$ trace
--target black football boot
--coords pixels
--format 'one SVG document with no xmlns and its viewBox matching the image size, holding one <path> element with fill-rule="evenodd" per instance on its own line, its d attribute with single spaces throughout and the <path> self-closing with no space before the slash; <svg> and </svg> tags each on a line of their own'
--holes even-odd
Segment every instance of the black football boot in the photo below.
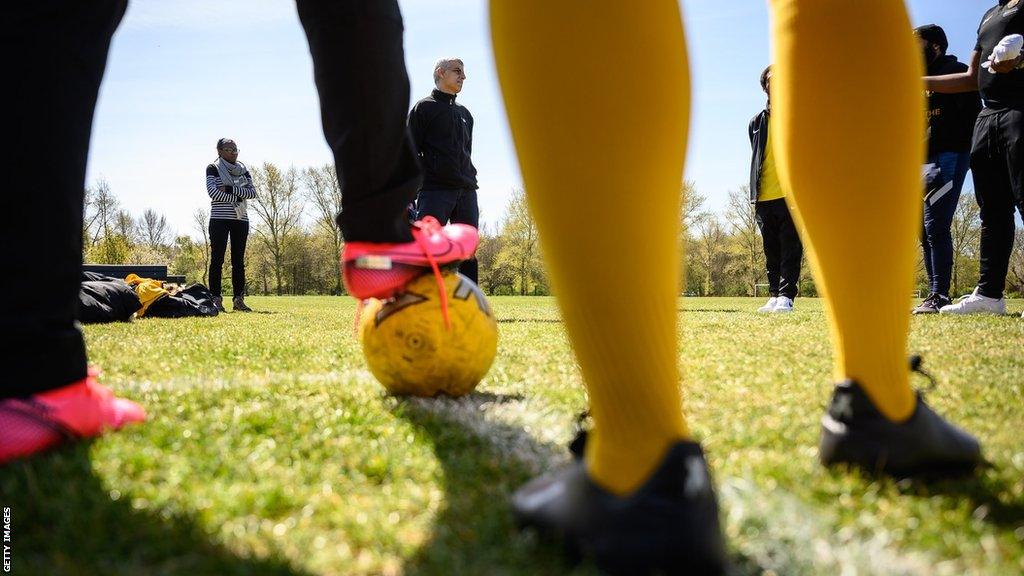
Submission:
<svg viewBox="0 0 1024 576">
<path fill-rule="evenodd" d="M 918 477 L 933 479 L 962 475 L 973 471 L 982 461 L 980 445 L 974 437 L 943 419 L 926 404 L 922 392 L 916 391 L 916 405 L 909 419 L 900 423 L 892 422 L 881 414 L 861 387 L 851 379 L 836 384 L 830 405 L 822 420 L 819 454 L 821 462 L 827 466 L 843 463 L 856 466 L 870 472 L 882 473 L 899 478 Z M 911 359 L 912 370 L 932 378 L 920 368 L 920 357 L 915 357 Z"/>
<path fill-rule="evenodd" d="M 643 485 L 630 495 L 617 496 L 596 485 L 588 475 L 582 456 L 586 435 L 582 433 L 572 444 L 574 459 L 565 468 L 527 483 L 512 496 L 512 508 L 519 526 L 535 528 L 542 536 L 560 540 L 573 559 L 590 558 L 606 573 L 618 575 L 672 574 L 701 576 L 723 574 L 726 565 L 724 539 L 720 528 L 717 502 L 702 449 L 698 443 L 681 441 L 670 447 L 662 462 Z"/>
</svg>

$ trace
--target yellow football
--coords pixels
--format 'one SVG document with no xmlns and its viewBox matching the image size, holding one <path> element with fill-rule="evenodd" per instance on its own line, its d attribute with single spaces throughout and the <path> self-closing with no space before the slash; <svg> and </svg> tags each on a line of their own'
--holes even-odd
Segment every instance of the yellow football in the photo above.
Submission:
<svg viewBox="0 0 1024 576">
<path fill-rule="evenodd" d="M 480 288 L 468 278 L 453 272 L 445 272 L 443 277 L 448 300 L 450 331 L 445 327 L 436 278 L 428 273 L 411 282 L 400 295 L 386 301 L 370 300 L 364 309 L 359 331 L 363 352 L 370 370 L 391 394 L 431 397 L 441 394 L 456 397 L 470 393 L 487 373 L 495 357 L 497 346 L 497 325 L 489 304 Z"/>
</svg>

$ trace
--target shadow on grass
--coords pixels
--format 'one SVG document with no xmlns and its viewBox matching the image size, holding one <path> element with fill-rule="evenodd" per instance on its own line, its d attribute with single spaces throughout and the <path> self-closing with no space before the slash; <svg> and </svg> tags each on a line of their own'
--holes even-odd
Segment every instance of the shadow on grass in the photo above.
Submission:
<svg viewBox="0 0 1024 576">
<path fill-rule="evenodd" d="M 403 573 L 410 576 L 426 576 L 459 574 L 546 575 L 570 574 L 577 576 L 601 574 L 591 564 L 573 565 L 566 560 L 560 544 L 538 541 L 533 533 L 520 531 L 514 526 L 509 505 L 511 493 L 528 480 L 569 456 L 564 447 L 538 443 L 522 429 L 486 419 L 485 404 L 521 401 L 522 396 L 475 393 L 461 399 L 405 399 L 396 406 L 395 413 L 413 424 L 432 444 L 444 472 L 445 506 L 435 521 L 432 537 L 415 556 L 406 561 Z M 766 573 L 756 561 L 731 549 L 728 576 L 752 576 Z"/>
<path fill-rule="evenodd" d="M 900 486 L 901 492 L 926 497 L 940 496 L 970 502 L 976 516 L 987 522 L 1003 528 L 1015 528 L 1024 525 L 1024 502 L 1019 499 L 1007 503 L 1006 498 L 1013 498 L 1014 488 L 1004 477 L 980 471 L 975 475 L 971 475 L 958 479 L 928 482 L 911 482 Z"/>
<path fill-rule="evenodd" d="M 677 312 L 685 313 L 690 312 L 704 312 L 727 313 L 737 313 L 754 312 L 754 310 L 746 311 L 748 310 L 730 309 L 702 308 L 678 308 Z"/>
<path fill-rule="evenodd" d="M 493 574 L 518 575 L 581 573 L 563 560 L 560 548 L 552 544 L 538 542 L 532 534 L 519 531 L 514 525 L 509 506 L 510 494 L 563 452 L 564 448 L 539 444 L 524 430 L 486 418 L 486 404 L 514 402 L 520 397 L 475 393 L 459 399 L 406 399 L 396 406 L 395 413 L 415 426 L 417 433 L 430 441 L 444 474 L 445 505 L 436 518 L 431 537 L 414 556 L 406 561 L 403 574 L 409 575 Z"/>
<path fill-rule="evenodd" d="M 15 462 L 0 468 L 0 506 L 11 508 L 13 574 L 64 575 L 175 575 L 202 576 L 265 575 L 302 576 L 306 574 L 280 558 L 258 559 L 240 557 L 216 542 L 187 514 L 133 510 L 130 493 L 114 497 L 93 472 L 87 441 L 27 460 Z"/>
</svg>

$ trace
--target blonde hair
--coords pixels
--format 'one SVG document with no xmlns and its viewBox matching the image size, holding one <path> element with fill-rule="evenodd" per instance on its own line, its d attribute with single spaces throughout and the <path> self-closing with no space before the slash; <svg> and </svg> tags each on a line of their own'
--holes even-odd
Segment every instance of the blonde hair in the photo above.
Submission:
<svg viewBox="0 0 1024 576">
<path fill-rule="evenodd" d="M 454 63 L 464 66 L 464 62 L 458 58 L 443 58 L 438 60 L 435 64 L 433 72 L 433 77 L 435 85 L 437 85 L 445 72 L 449 70 Z"/>
</svg>

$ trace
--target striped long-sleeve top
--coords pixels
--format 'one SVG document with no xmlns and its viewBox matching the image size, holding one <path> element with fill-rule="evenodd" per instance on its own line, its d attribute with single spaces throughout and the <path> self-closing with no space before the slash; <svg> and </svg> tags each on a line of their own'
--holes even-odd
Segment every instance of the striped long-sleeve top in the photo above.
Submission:
<svg viewBox="0 0 1024 576">
<path fill-rule="evenodd" d="M 247 220 L 247 214 L 243 200 L 256 199 L 256 192 L 251 175 L 247 169 L 244 175 L 247 183 L 243 186 L 225 186 L 221 179 L 216 164 L 209 164 L 206 170 L 206 185 L 208 194 L 211 199 L 211 208 L 210 219 L 219 219 Z M 223 186 L 225 191 L 220 191 Z"/>
</svg>

